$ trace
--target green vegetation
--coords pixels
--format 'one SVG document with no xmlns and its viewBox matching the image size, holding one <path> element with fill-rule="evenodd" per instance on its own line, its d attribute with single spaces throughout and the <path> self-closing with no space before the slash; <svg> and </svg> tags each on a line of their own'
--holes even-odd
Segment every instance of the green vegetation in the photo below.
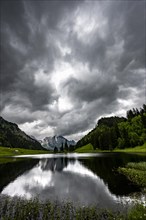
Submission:
<svg viewBox="0 0 146 220">
<path fill-rule="evenodd" d="M 141 171 L 146 171 L 146 162 L 141 162 L 137 163 L 131 162 L 127 164 L 127 167 L 132 169 L 143 170 Z M 145 179 L 145 181 L 146 181 L 146 180 Z"/>
<path fill-rule="evenodd" d="M 50 151 L 42 150 L 33 150 L 18 148 L 8 148 L 0 146 L 0 157 L 7 156 L 23 155 L 36 154 L 46 154 L 50 153 Z"/>
<path fill-rule="evenodd" d="M 115 148 L 114 150 L 111 151 L 113 152 L 118 152 L 133 153 L 146 153 L 146 142 L 144 145 L 135 147 L 133 148 L 129 148 L 121 149 Z M 86 145 L 76 149 L 75 152 L 80 153 L 92 153 L 107 152 L 112 152 L 110 151 L 112 150 L 108 150 L 94 149 L 92 145 L 93 144 L 88 144 Z"/>
<path fill-rule="evenodd" d="M 95 207 L 78 207 L 78 208 L 74 206 L 70 203 L 66 203 L 62 202 L 61 204 L 56 202 L 50 202 L 48 201 L 44 203 L 39 202 L 37 199 L 26 201 L 28 200 L 24 200 L 16 198 L 11 199 L 11 198 L 6 197 L 2 197 L 1 199 L 0 197 L 0 219 L 5 220 L 9 220 L 13 219 L 18 220 L 24 220 L 28 219 L 30 220 L 34 219 L 53 220 L 70 220 L 74 219 L 75 220 L 102 220 L 100 219 L 107 220 L 115 220 L 113 219 L 120 220 L 128 220 L 137 219 L 135 220 L 145 219 L 146 215 L 146 207 L 145 207 L 141 204 L 134 205 L 132 208 L 127 211 L 123 212 L 117 211 L 115 212 L 110 210 L 104 209 L 100 210 Z"/>
<path fill-rule="evenodd" d="M 33 138 L 32 138 L 19 129 L 18 125 L 7 121 L 0 117 L 0 146 L 8 147 L 9 148 L 21 148 L 28 149 L 39 150 L 43 150 L 43 148 L 39 142 Z"/>
<path fill-rule="evenodd" d="M 0 157 L 6 156 L 4 157 L 11 156 L 21 155 L 38 154 L 44 154 L 53 153 L 55 152 L 43 150 L 33 150 L 18 148 L 8 148 L 0 146 Z M 107 150 L 103 150 L 97 149 L 94 150 L 93 146 L 90 144 L 88 144 L 86 145 L 76 149 L 74 152 L 79 153 L 93 153 L 106 152 L 110 152 L 112 151 Z M 135 153 L 145 153 L 146 151 L 146 143 L 142 146 L 138 146 L 134 148 L 118 149 L 114 149 L 112 152 L 120 152 Z M 0 162 L 2 159 L 3 158 L 0 158 Z"/>
<path fill-rule="evenodd" d="M 126 153 L 130 152 L 128 153 L 133 152 L 138 153 L 142 152 L 140 153 L 146 153 L 146 143 L 145 143 L 141 146 L 137 146 L 133 148 L 118 149 L 117 148 L 113 150 L 115 151 L 113 152 L 128 152 Z"/>
<path fill-rule="evenodd" d="M 133 162 L 126 164 L 126 167 L 120 167 L 119 166 L 118 171 L 121 173 L 127 176 L 128 180 L 129 179 L 133 182 L 137 184 L 138 186 L 142 187 L 146 187 L 146 162 L 132 163 Z"/>
<path fill-rule="evenodd" d="M 107 150 L 122 149 L 129 148 L 129 151 L 131 151 L 130 147 L 131 148 L 142 145 L 144 146 L 143 151 L 145 150 L 146 153 L 146 145 L 143 145 L 145 142 L 146 142 L 146 105 L 144 104 L 142 108 L 140 110 L 136 109 L 129 110 L 127 113 L 127 118 L 119 117 L 113 117 L 101 118 L 94 129 L 77 142 L 76 147 L 77 148 L 75 149 L 80 148 L 77 152 L 81 151 L 86 152 L 84 151 L 89 150 L 91 153 L 91 147 L 90 149 L 86 149 L 86 147 L 81 148 L 83 146 L 85 146 L 89 144 L 93 144 L 92 145 L 95 151 L 97 149 L 103 150 Z M 141 148 L 137 148 L 137 150 L 135 149 L 136 151 L 140 149 Z"/>
<path fill-rule="evenodd" d="M 76 149 L 75 152 L 80 153 L 91 153 L 96 152 L 93 147 L 92 144 L 88 144 L 86 145 Z"/>
<path fill-rule="evenodd" d="M 146 218 L 146 206 L 145 208 L 142 204 L 138 204 L 136 205 L 130 210 L 129 211 L 127 216 L 127 220 L 145 220 Z"/>
<path fill-rule="evenodd" d="M 13 219 L 18 220 L 34 219 L 53 220 L 57 220 L 55 219 L 62 220 L 60 219 L 67 220 L 71 219 L 78 220 L 85 220 L 83 219 L 91 220 L 89 219 L 99 220 L 103 219 L 104 220 L 115 220 L 113 219 L 120 220 L 130 220 L 134 219 L 138 220 L 141 219 L 145 219 L 146 215 L 146 207 L 145 207 L 141 204 L 134 205 L 133 207 L 128 210 L 128 212 L 123 213 L 119 211 L 114 212 L 114 211 L 109 210 L 105 209 L 100 210 L 95 207 L 80 207 L 78 208 L 74 206 L 70 203 L 64 203 L 60 204 L 56 202 L 50 202 L 48 201 L 44 203 L 39 202 L 37 199 L 31 200 L 24 200 L 16 198 L 11 199 L 11 198 L 6 197 L 2 197 L 0 200 L 1 205 L 0 208 L 0 218 L 3 220 L 9 220 Z"/>
</svg>

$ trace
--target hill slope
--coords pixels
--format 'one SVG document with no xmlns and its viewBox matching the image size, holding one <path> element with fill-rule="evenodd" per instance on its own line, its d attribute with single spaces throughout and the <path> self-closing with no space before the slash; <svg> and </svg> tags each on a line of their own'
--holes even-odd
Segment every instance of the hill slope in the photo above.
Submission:
<svg viewBox="0 0 146 220">
<path fill-rule="evenodd" d="M 0 118 L 0 145 L 6 147 L 15 148 L 19 148 L 32 149 L 43 150 L 43 149 L 40 143 L 36 140 L 32 138 L 26 134 L 20 129 L 19 128 L 17 124 L 13 123 L 7 121 L 1 117 Z"/>
<path fill-rule="evenodd" d="M 129 110 L 127 113 L 127 118 L 119 117 L 113 117 L 101 118 L 98 122 L 95 128 L 86 135 L 80 140 L 76 143 L 76 149 L 89 144 L 93 144 L 92 145 L 94 149 L 107 150 L 112 150 L 116 148 L 122 149 L 127 148 L 133 148 L 139 145 L 143 145 L 146 141 L 146 106 L 144 103 L 143 108 L 140 108 L 140 110 L 136 109 Z"/>
</svg>

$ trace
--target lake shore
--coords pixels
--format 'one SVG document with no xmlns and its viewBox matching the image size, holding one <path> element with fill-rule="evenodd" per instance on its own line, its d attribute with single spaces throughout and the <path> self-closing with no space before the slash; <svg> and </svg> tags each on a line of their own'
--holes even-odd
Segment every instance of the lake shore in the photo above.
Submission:
<svg viewBox="0 0 146 220">
<path fill-rule="evenodd" d="M 103 151 L 99 149 L 96 149 L 94 150 L 92 145 L 90 144 L 84 146 L 80 148 L 78 148 L 74 151 L 71 153 L 92 153 L 109 152 L 117 152 L 134 153 L 146 153 L 146 142 L 144 145 L 135 147 L 133 148 L 117 149 L 117 148 L 111 151 L 112 150 L 105 150 Z M 0 157 L 7 156 L 25 155 L 34 154 L 48 154 L 53 153 L 55 152 L 44 150 L 33 150 L 18 148 L 9 148 L 0 146 Z M 66 151 L 65 153 L 67 153 Z"/>
<path fill-rule="evenodd" d="M 141 187 L 144 188 L 144 192 L 146 192 L 146 162 L 142 162 L 136 163 L 130 162 L 132 163 L 128 163 L 125 167 L 120 167 L 118 168 L 118 172 L 119 172 L 125 175 L 128 179 L 136 184 Z"/>
<path fill-rule="evenodd" d="M 95 205 L 89 204 L 83 204 L 79 206 L 75 206 L 74 202 L 70 203 L 66 200 L 54 201 L 50 200 L 50 194 L 46 201 L 42 202 L 42 200 L 36 195 L 30 198 L 34 199 L 27 200 L 15 196 L 19 196 L 16 192 L 14 197 L 11 198 L 9 194 L 4 194 L 7 190 L 0 195 L 0 219 L 4 220 L 19 219 L 23 220 L 27 219 L 31 220 L 40 219 L 46 220 L 48 219 L 69 220 L 67 219 L 79 220 L 88 219 L 86 220 L 95 219 L 111 220 L 113 219 L 120 220 L 141 219 L 145 219 L 146 207 L 142 201 L 139 196 L 139 192 L 134 191 L 134 194 L 129 194 L 128 200 L 121 200 L 119 204 L 123 204 L 123 210 L 122 212 L 118 205 L 117 209 L 112 209 L 111 206 L 101 206 L 102 202 L 100 196 L 100 200 L 98 200 L 98 194 L 95 187 L 94 193 L 96 196 L 96 201 L 101 201 Z M 88 178 L 88 174 L 91 180 L 91 184 L 94 176 L 95 175 L 101 177 L 106 183 L 108 179 L 109 189 L 116 189 L 111 186 L 115 186 L 115 182 L 114 175 L 110 182 L 109 179 L 109 175 L 111 178 L 111 172 L 113 173 L 117 172 L 118 167 L 122 167 L 125 168 L 128 163 L 134 160 L 138 157 L 143 157 L 138 154 L 114 153 L 99 153 L 100 157 L 96 160 L 96 156 L 91 160 L 89 161 L 86 158 L 84 161 L 84 167 L 82 167 L 77 163 L 75 168 L 82 169 L 82 174 L 85 174 L 80 176 L 77 174 L 77 179 L 81 178 L 81 183 L 87 183 Z M 1 173 L 8 173 L 5 169 L 10 167 L 11 173 L 16 172 L 15 178 L 22 169 L 21 165 L 23 161 L 18 162 L 19 160 L 23 160 L 24 158 L 13 158 L 9 156 L 2 157 L 1 155 L 0 162 L 3 160 L 10 162 L 12 160 L 10 165 L 5 163 L 5 167 L 1 164 L 5 172 Z M 57 176 L 59 172 L 58 168 L 55 174 L 51 167 L 51 159 L 48 159 L 48 164 L 44 159 L 43 163 L 39 163 L 39 167 L 35 164 L 36 160 L 32 160 L 31 170 L 33 168 L 32 174 L 34 174 L 34 168 L 38 177 L 39 174 L 38 172 L 40 167 L 42 167 L 40 175 L 41 179 L 44 173 L 46 178 L 47 171 L 53 175 Z M 143 158 L 139 158 L 138 162 L 143 160 L 142 164 L 138 163 L 138 167 L 134 164 L 130 165 L 133 168 L 145 169 L 145 163 Z M 61 158 L 60 160 L 61 154 L 54 154 L 55 161 L 53 158 L 54 163 L 53 167 L 57 167 L 57 164 L 60 164 Z M 28 180 L 31 173 L 27 171 L 28 175 L 27 177 L 24 169 L 23 171 L 24 175 L 25 177 L 21 183 L 22 183 L 22 187 L 19 181 L 20 186 L 18 187 L 22 188 L 27 185 L 27 181 L 23 187 L 24 180 Z M 85 191 L 81 194 L 85 197 L 84 201 L 89 197 L 85 195 L 90 195 L 90 190 L 88 194 L 86 193 L 89 187 L 87 187 Z M 78 184 L 75 189 L 74 194 L 77 192 L 81 192 L 80 184 Z M 62 162 L 64 165 L 61 170 L 60 173 L 66 174 L 66 172 L 61 171 L 68 166 L 64 164 L 65 158 Z M 113 161 L 111 157 L 115 157 L 117 161 L 110 168 L 110 166 Z M 123 155 L 123 159 L 124 161 L 117 166 L 117 163 L 122 157 L 119 155 Z M 96 170 L 94 168 L 98 168 L 100 163 L 100 165 L 104 164 L 102 173 L 100 173 L 102 167 Z M 6 178 L 5 186 L 12 182 L 13 177 L 9 182 Z M 65 182 L 63 178 L 63 183 L 69 183 L 70 176 Z M 27 161 L 25 161 L 24 168 L 28 164 L 29 160 Z M 57 193 L 62 192 L 63 188 L 61 188 Z M 81 157 L 85 154 L 79 153 L 80 157 Z M 40 194 L 38 190 L 42 187 L 37 188 L 37 193 Z M 143 190 L 140 195 L 145 195 Z M 72 174 L 72 172 L 68 170 L 68 174 Z M 99 174 L 105 174 L 104 178 Z M 98 183 L 98 179 L 95 177 L 96 183 Z M 29 188 L 34 187 L 30 183 Z M 68 157 L 69 155 L 64 154 L 64 157 Z M 86 172 L 91 169 L 91 173 Z M 115 169 L 116 165 L 116 170 L 113 171 L 113 167 Z M 27 150 L 27 154 L 29 154 L 29 150 Z M 131 157 L 131 159 L 127 159 L 127 157 Z M 85 178 L 85 182 L 83 181 L 83 177 Z M 100 186 L 100 194 L 102 188 Z M 45 156 L 52 157 L 52 155 Z M 55 160 L 57 156 L 58 160 Z M 69 165 L 73 165 L 73 162 Z M 20 168 L 18 166 L 20 162 Z M 17 166 L 18 170 L 15 170 Z M 120 179 L 116 179 L 116 183 L 117 181 Z M 104 192 L 108 192 L 105 189 Z M 94 163 L 90 164 L 91 161 Z M 28 166 L 28 171 L 30 168 Z M 93 183 L 91 188 L 93 188 Z M 14 163 L 17 161 L 17 164 Z M 12 188 L 16 189 L 17 187 Z M 90 175 L 93 173 L 94 175 Z M 122 185 L 128 186 L 124 184 Z M 131 190 L 131 183 L 130 188 Z"/>
<path fill-rule="evenodd" d="M 113 150 L 104 150 L 96 149 L 94 150 L 92 145 L 90 144 L 86 145 L 76 149 L 75 152 L 80 153 L 93 153 L 108 152 L 118 152 L 133 153 L 146 153 L 146 142 L 145 144 L 141 146 L 137 146 L 133 148 L 129 148 L 121 149 L 116 148 Z"/>
<path fill-rule="evenodd" d="M 27 155 L 32 154 L 30 155 L 35 154 L 44 154 L 53 153 L 53 152 L 45 150 L 46 149 L 42 150 L 32 150 L 20 148 L 9 148 L 0 146 L 0 157 L 6 156 L 10 156 L 23 155 Z"/>
<path fill-rule="evenodd" d="M 5 196 L 1 195 L 0 198 L 0 218 L 10 220 L 10 219 L 21 220 L 19 219 L 24 220 L 28 219 L 30 220 L 34 219 L 53 220 L 69 220 L 67 219 L 74 220 L 85 220 L 83 219 L 91 220 L 89 219 L 99 220 L 103 219 L 104 220 L 112 220 L 114 219 L 119 220 L 123 220 L 128 219 L 126 220 L 137 219 L 135 220 L 145 219 L 146 215 L 146 207 L 145 207 L 141 204 L 136 204 L 134 205 L 130 208 L 125 210 L 124 212 L 119 210 L 117 211 L 113 211 L 106 209 L 97 209 L 99 208 L 94 206 L 84 207 L 76 207 L 71 203 L 64 202 L 60 203 L 47 201 L 48 202 L 42 203 L 37 200 L 39 199 L 26 200 L 19 198 L 16 197 L 12 198 Z"/>
</svg>

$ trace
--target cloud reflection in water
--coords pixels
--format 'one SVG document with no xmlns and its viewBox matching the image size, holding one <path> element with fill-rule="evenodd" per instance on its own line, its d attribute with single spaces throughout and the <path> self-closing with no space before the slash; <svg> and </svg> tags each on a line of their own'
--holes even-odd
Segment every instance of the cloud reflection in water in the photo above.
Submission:
<svg viewBox="0 0 146 220">
<path fill-rule="evenodd" d="M 52 201 L 57 200 L 60 202 L 65 201 L 69 201 L 78 204 L 85 205 L 96 204 L 100 207 L 114 207 L 117 203 L 118 199 L 115 195 L 111 194 L 108 188 L 105 184 L 102 179 L 101 179 L 90 170 L 85 167 L 82 163 L 77 160 L 67 161 L 63 158 L 53 158 L 51 159 L 44 159 L 40 160 L 38 164 L 33 168 L 29 171 L 25 173 L 17 178 L 3 189 L 2 193 L 11 196 L 17 196 L 24 197 L 28 199 L 33 198 L 37 196 L 40 200 L 44 201 L 48 199 Z"/>
</svg>

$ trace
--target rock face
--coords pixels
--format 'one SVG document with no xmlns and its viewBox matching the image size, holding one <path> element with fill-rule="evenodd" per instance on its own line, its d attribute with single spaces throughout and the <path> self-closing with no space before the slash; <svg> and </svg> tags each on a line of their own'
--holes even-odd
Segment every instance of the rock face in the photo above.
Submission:
<svg viewBox="0 0 146 220">
<path fill-rule="evenodd" d="M 40 143 L 36 140 L 26 134 L 20 129 L 19 128 L 17 124 L 13 123 L 7 121 L 1 117 L 0 118 L 0 146 L 15 148 L 19 148 L 32 149 L 43 150 L 43 149 Z"/>
<path fill-rule="evenodd" d="M 52 137 L 46 137 L 42 140 L 40 140 L 41 145 L 45 148 L 49 150 L 54 150 L 55 147 L 59 150 L 63 149 L 61 148 L 65 149 L 66 147 L 70 148 L 76 144 L 74 140 L 68 141 L 70 140 L 68 140 L 62 136 L 59 135 L 59 136 L 56 135 Z"/>
</svg>

